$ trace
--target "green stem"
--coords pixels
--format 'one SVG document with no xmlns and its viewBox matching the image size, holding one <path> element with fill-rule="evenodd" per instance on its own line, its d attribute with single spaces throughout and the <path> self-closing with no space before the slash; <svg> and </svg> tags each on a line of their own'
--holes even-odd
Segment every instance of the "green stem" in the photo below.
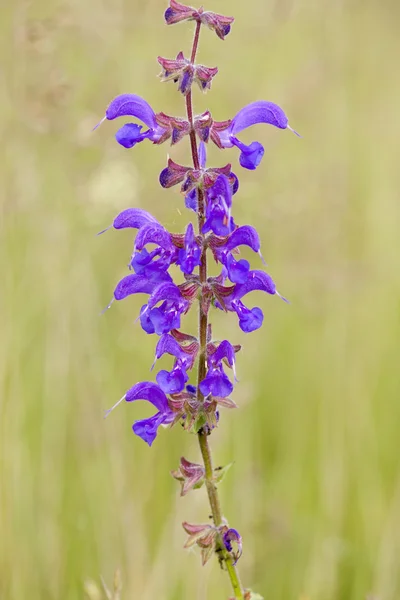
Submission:
<svg viewBox="0 0 400 600">
<path fill-rule="evenodd" d="M 205 469 L 205 483 L 211 509 L 214 526 L 219 527 L 223 522 L 221 507 L 217 487 L 214 482 L 214 477 L 211 452 L 207 434 L 202 430 L 197 434 Z M 200 297 L 199 304 L 199 348 L 197 394 L 200 401 L 204 400 L 203 396 L 200 391 L 200 384 L 206 375 L 207 341 L 208 318 L 207 313 L 203 312 Z M 223 543 L 223 539 L 219 539 L 219 546 L 217 550 L 221 563 L 225 563 L 236 600 L 244 600 L 244 594 L 237 569 L 232 558 Z M 191 127 L 190 132 L 190 140 L 193 164 L 195 169 L 200 168 L 196 137 L 194 129 L 192 95 L 190 90 L 186 97 L 187 116 Z M 198 188 L 198 231 L 204 242 L 202 230 L 205 219 L 205 199 L 203 190 Z M 199 269 L 200 286 L 204 285 L 207 281 L 207 246 L 203 243 L 201 262 Z M 201 22 L 197 21 L 191 54 L 191 62 L 194 63 L 197 51 Z"/>
</svg>

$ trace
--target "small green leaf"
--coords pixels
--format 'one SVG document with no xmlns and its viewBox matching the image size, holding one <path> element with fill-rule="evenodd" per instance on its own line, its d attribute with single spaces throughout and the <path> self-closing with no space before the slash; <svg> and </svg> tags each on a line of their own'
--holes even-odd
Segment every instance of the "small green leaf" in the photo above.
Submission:
<svg viewBox="0 0 400 600">
<path fill-rule="evenodd" d="M 214 474 L 213 478 L 214 482 L 218 483 L 222 481 L 227 473 L 234 463 L 232 462 L 223 467 L 219 467 L 214 469 Z"/>
<path fill-rule="evenodd" d="M 194 431 L 197 433 L 203 428 L 207 421 L 206 416 L 204 413 L 200 413 L 197 417 L 194 424 Z"/>
</svg>

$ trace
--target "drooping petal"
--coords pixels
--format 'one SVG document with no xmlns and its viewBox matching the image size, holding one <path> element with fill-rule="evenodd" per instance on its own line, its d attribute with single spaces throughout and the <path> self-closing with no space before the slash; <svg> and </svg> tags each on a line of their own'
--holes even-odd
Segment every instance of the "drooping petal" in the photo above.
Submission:
<svg viewBox="0 0 400 600">
<path fill-rule="evenodd" d="M 167 415 L 158 411 L 155 415 L 149 418 L 136 421 L 132 426 L 133 432 L 150 446 L 151 446 L 155 439 L 157 435 L 159 425 L 166 424 L 172 422 L 173 418 L 173 414 Z"/>
<path fill-rule="evenodd" d="M 264 153 L 264 147 L 258 142 L 252 142 L 249 146 L 243 143 L 235 137 L 231 137 L 231 140 L 235 146 L 237 146 L 241 151 L 239 159 L 240 165 L 244 168 L 251 170 L 255 170 L 259 165 L 263 157 Z"/>
<path fill-rule="evenodd" d="M 258 329 L 262 326 L 263 320 L 264 318 L 262 310 L 258 307 L 250 309 L 243 305 L 243 303 L 239 301 L 234 304 L 234 309 L 237 313 L 239 318 L 239 326 L 245 333 L 249 333 Z"/>
<path fill-rule="evenodd" d="M 127 123 L 122 127 L 118 130 L 115 136 L 116 141 L 125 148 L 129 149 L 133 147 L 138 143 L 151 136 L 152 130 L 149 130 L 145 133 L 141 133 L 142 126 L 132 123 Z"/>
<path fill-rule="evenodd" d="M 250 265 L 248 261 L 244 259 L 240 259 L 239 261 L 236 261 L 232 254 L 228 252 L 224 263 L 227 269 L 228 275 L 231 282 L 236 283 L 245 283 L 247 280 L 248 274 L 250 270 Z"/>
<path fill-rule="evenodd" d="M 175 394 L 180 392 L 184 390 L 186 382 L 188 381 L 189 377 L 184 369 L 178 364 L 171 372 L 165 370 L 161 370 L 156 377 L 157 382 L 161 389 L 166 393 L 171 394 Z"/>
<path fill-rule="evenodd" d="M 211 368 L 208 372 L 206 376 L 200 384 L 200 391 L 205 397 L 211 394 L 216 397 L 220 397 L 223 398 L 229 396 L 233 390 L 233 386 L 226 374 L 224 373 L 222 366 L 218 368 Z"/>
</svg>

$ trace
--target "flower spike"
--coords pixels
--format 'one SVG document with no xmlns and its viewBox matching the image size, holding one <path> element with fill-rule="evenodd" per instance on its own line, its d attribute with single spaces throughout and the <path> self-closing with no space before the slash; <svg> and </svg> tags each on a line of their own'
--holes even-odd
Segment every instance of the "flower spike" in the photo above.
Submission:
<svg viewBox="0 0 400 600">
<path fill-rule="evenodd" d="M 229 526 L 222 513 L 217 489 L 230 465 L 213 468 L 209 442 L 210 436 L 226 417 L 222 409 L 238 408 L 231 396 L 237 383 L 236 358 L 241 346 L 226 339 L 214 340 L 210 316 L 216 310 L 237 314 L 239 328 L 247 334 L 258 329 L 263 325 L 264 315 L 262 307 L 248 307 L 245 298 L 250 292 L 258 291 L 287 300 L 280 295 L 271 276 L 262 269 L 253 269 L 248 250 L 258 254 L 262 261 L 260 235 L 251 224 L 236 224 L 234 217 L 236 195 L 239 190 L 239 180 L 229 163 L 219 167 L 208 166 L 206 146 L 210 138 L 219 150 L 235 147 L 239 149 L 239 164 L 252 172 L 260 165 L 265 151 L 259 140 L 246 145 L 241 139 L 241 132 L 260 123 L 294 132 L 283 109 L 273 102 L 255 101 L 243 108 L 231 119 L 216 122 L 208 109 L 196 114 L 193 109 L 193 83 L 197 84 L 202 92 L 208 91 L 219 68 L 196 64 L 201 29 L 208 27 L 223 41 L 230 32 L 234 18 L 186 5 L 176 0 L 170 0 L 164 15 L 167 25 L 191 20 L 194 25 L 193 46 L 186 55 L 180 50 L 174 59 L 158 57 L 162 82 L 173 81 L 185 98 L 185 116 L 174 116 L 161 111 L 156 113 L 148 102 L 135 94 L 121 94 L 111 101 L 101 122 L 124 118 L 123 124 L 114 136 L 123 148 L 131 148 L 147 139 L 157 146 L 169 140 L 172 146 L 189 137 L 192 159 L 188 167 L 169 158 L 159 177 L 161 188 L 170 188 L 178 184 L 186 207 L 196 214 L 196 224 L 189 221 L 177 231 L 172 231 L 146 210 L 136 207 L 124 208 L 107 229 L 131 232 L 133 249 L 128 262 L 128 270 L 116 285 L 111 303 L 142 293 L 145 299 L 136 319 L 146 333 L 158 335 L 151 372 L 161 359 L 165 368 L 155 369 L 154 381 L 143 381 L 135 384 L 105 413 L 105 417 L 124 401 L 131 403 L 140 400 L 152 404 L 154 415 L 133 422 L 133 432 L 150 446 L 154 443 L 160 427 L 180 424 L 183 431 L 197 434 L 204 466 L 181 457 L 178 469 L 171 473 L 181 485 L 181 496 L 204 485 L 209 496 L 212 520 L 205 524 L 182 523 L 187 535 L 186 548 L 198 546 L 203 565 L 215 554 L 229 575 L 236 597 L 248 600 L 260 597 L 243 588 L 238 577 L 236 565 L 242 553 L 242 538 L 237 530 Z M 181 320 L 193 306 L 197 306 L 198 326 L 193 334 L 181 331 Z M 221 270 L 215 275 L 209 274 L 208 252 Z"/>
</svg>

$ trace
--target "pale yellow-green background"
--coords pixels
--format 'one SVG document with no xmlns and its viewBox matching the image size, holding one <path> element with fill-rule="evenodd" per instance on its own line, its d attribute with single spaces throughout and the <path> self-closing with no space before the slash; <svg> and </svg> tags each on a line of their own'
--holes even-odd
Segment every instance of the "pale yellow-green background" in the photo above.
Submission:
<svg viewBox="0 0 400 600">
<path fill-rule="evenodd" d="M 245 552 L 239 564 L 243 582 L 271 600 L 398 600 L 400 596 L 400 374 L 399 363 L 400 309 L 399 4 L 389 0 L 212 0 L 207 7 L 237 17 L 225 43 L 208 30 L 201 34 L 199 61 L 221 68 L 209 95 L 194 94 L 197 112 L 209 108 L 217 120 L 227 119 L 252 100 L 265 99 L 280 103 L 303 138 L 262 125 L 242 136 L 246 141 L 261 140 L 267 151 L 257 172 L 241 170 L 236 149 L 220 153 L 210 148 L 210 164 L 232 162 L 242 184 L 234 204 L 237 223 L 257 225 L 269 270 L 291 305 L 257 293 L 248 301 L 266 312 L 263 329 L 245 337 L 233 316 L 214 315 L 215 336 L 244 344 L 238 359 L 239 384 L 233 396 L 241 409 L 221 414 L 220 427 L 211 438 L 216 464 L 236 462 L 221 487 L 224 514 L 243 535 Z M 119 211 L 129 206 L 145 207 L 172 230 L 179 231 L 188 217 L 177 189 L 162 191 L 157 180 L 168 153 L 182 164 L 188 161 L 188 140 L 176 147 L 143 145 L 127 152 L 112 139 L 118 123 L 106 123 L 92 134 L 110 99 L 123 91 L 143 95 L 157 111 L 184 114 L 183 100 L 172 84 L 159 84 L 157 58 L 190 48 L 193 25 L 164 26 L 162 0 L 2 0 L 0 27 L 1 226 L 0 331 L 0 600 L 76 600 L 84 597 L 84 580 L 102 575 L 109 582 L 117 565 L 123 570 L 125 600 L 226 600 L 230 592 L 227 579 L 214 560 L 202 569 L 197 553 L 184 551 L 181 521 L 206 522 L 209 512 L 204 489 L 181 499 L 169 472 L 182 456 L 198 460 L 197 440 L 180 429 L 162 431 L 151 450 L 130 432 L 133 420 L 151 414 L 147 405 L 123 405 L 105 422 L 102 413 L 133 384 L 148 377 L 156 340 L 133 323 L 143 298 L 125 300 L 100 317 L 118 279 L 124 275 L 132 246 L 132 233 L 110 231 L 96 238 Z M 186 328 L 196 330 L 191 317 Z M 261 267 L 257 255 L 251 265 Z"/>
</svg>

